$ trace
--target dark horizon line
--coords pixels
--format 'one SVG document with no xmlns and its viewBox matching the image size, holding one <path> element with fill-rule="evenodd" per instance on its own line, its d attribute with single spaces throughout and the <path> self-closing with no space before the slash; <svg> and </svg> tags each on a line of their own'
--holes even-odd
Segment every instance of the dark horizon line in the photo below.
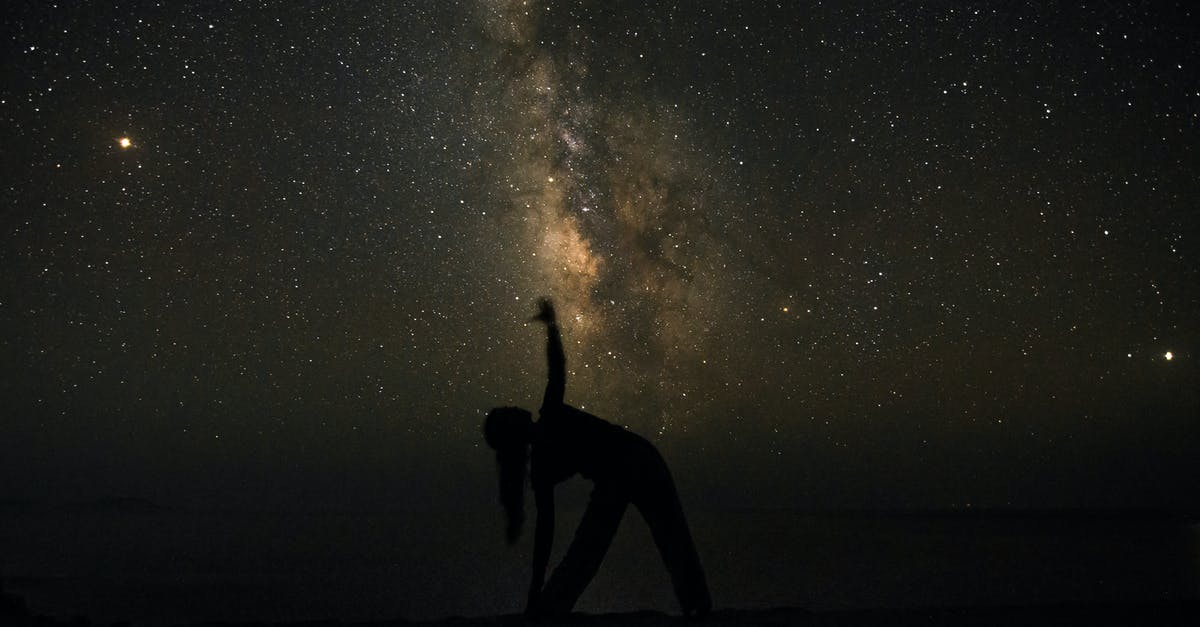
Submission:
<svg viewBox="0 0 1200 627">
<path fill-rule="evenodd" d="M 713 513 L 785 513 L 819 517 L 870 518 L 993 518 L 1036 519 L 1171 520 L 1182 522 L 1200 522 L 1200 505 L 1167 507 L 1163 506 L 988 506 L 954 505 L 942 507 L 872 507 L 868 506 L 822 507 L 718 505 L 709 507 L 693 505 L 697 510 Z M 163 504 L 142 497 L 107 496 L 84 500 L 62 501 L 24 498 L 0 498 L 0 514 L 41 513 L 77 513 L 81 511 L 98 513 L 161 514 L 171 513 L 242 514 L 335 514 L 384 515 L 430 513 L 494 512 L 498 506 L 491 503 L 465 506 L 401 507 L 310 506 L 293 508 L 276 506 L 258 507 L 234 506 L 203 508 Z"/>
</svg>

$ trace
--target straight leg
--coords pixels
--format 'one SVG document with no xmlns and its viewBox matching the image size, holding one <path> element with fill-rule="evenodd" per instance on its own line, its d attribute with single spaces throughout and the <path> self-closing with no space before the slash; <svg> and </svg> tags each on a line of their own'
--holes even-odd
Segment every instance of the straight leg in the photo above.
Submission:
<svg viewBox="0 0 1200 627">
<path fill-rule="evenodd" d="M 586 510 L 572 541 L 562 561 L 554 570 L 538 599 L 536 614 L 545 615 L 562 615 L 569 614 L 586 587 L 595 576 L 605 555 L 613 540 L 628 503 L 627 495 L 613 486 L 598 484 L 594 490 Z"/>
<path fill-rule="evenodd" d="M 652 490 L 647 490 L 635 503 L 650 529 L 653 538 L 671 578 L 674 590 L 685 615 L 705 615 L 711 611 L 712 604 L 703 569 L 697 552 L 675 487 L 669 473 L 664 464 L 661 477 L 652 483 Z"/>
</svg>

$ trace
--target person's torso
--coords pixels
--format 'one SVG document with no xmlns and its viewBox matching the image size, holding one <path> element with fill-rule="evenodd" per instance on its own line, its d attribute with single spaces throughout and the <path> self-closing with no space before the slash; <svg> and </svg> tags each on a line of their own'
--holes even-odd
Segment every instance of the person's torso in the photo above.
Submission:
<svg viewBox="0 0 1200 627">
<path fill-rule="evenodd" d="M 658 455 L 653 446 L 643 438 L 623 428 L 568 405 L 562 405 L 556 412 L 544 412 L 537 424 L 531 455 L 531 477 L 536 487 L 558 484 L 576 473 L 593 481 L 612 481 L 623 484 L 637 481 L 640 474 L 650 465 L 657 465 Z"/>
</svg>

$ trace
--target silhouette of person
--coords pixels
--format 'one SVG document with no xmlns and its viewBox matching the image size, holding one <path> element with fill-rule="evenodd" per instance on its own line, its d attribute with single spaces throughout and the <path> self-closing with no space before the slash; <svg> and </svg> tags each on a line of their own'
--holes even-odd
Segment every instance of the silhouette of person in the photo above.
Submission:
<svg viewBox="0 0 1200 627">
<path fill-rule="evenodd" d="M 523 503 L 525 470 L 528 459 L 537 512 L 532 575 L 526 612 L 530 616 L 568 615 L 581 594 L 596 574 L 630 502 L 642 513 L 671 578 L 675 593 L 685 616 L 703 616 L 712 609 L 705 576 L 670 473 L 658 450 L 643 437 L 564 403 L 565 379 L 565 357 L 552 303 L 544 298 L 534 319 L 547 324 L 548 380 L 538 422 L 532 422 L 530 412 L 517 407 L 498 407 L 489 412 L 484 422 L 484 438 L 497 453 L 502 504 L 507 516 L 507 540 L 512 545 L 519 538 L 524 518 Z M 595 484 L 587 508 L 563 559 L 543 587 L 554 534 L 554 486 L 577 473 Z"/>
</svg>

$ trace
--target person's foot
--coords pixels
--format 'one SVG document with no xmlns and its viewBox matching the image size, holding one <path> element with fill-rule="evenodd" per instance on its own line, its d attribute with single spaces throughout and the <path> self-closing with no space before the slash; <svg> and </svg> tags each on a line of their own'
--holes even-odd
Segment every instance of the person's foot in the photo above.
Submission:
<svg viewBox="0 0 1200 627">
<path fill-rule="evenodd" d="M 683 613 L 684 617 L 690 620 L 702 620 L 709 616 L 712 609 L 711 604 L 711 600 L 706 597 L 693 606 L 683 607 Z"/>
</svg>

